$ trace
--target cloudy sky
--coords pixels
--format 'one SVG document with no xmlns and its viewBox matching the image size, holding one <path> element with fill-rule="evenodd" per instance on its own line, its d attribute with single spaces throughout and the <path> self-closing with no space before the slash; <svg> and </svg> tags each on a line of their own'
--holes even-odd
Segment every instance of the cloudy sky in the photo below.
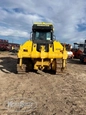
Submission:
<svg viewBox="0 0 86 115">
<path fill-rule="evenodd" d="M 61 42 L 71 43 L 84 41 L 86 38 L 86 0 L 0 0 L 0 38 L 9 40 L 9 42 L 22 43 L 29 39 L 30 37 L 31 27 L 34 22 L 49 22 L 53 23 L 55 30 L 54 34 L 56 35 L 56 39 Z"/>
</svg>

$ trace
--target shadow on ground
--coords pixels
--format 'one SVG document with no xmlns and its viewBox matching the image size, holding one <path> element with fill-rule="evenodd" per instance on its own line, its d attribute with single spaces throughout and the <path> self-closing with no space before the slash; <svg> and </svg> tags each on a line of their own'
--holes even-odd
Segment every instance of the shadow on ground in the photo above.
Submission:
<svg viewBox="0 0 86 115">
<path fill-rule="evenodd" d="M 79 64 L 80 65 L 81 64 L 82 66 L 82 64 L 79 59 L 69 59 L 68 58 L 67 63 L 75 64 Z"/>
<path fill-rule="evenodd" d="M 16 73 L 16 69 L 17 65 L 16 67 L 17 61 L 17 59 L 10 57 L 1 57 L 0 60 L 0 70 L 5 73 L 8 73 L 13 72 L 11 73 Z"/>
</svg>

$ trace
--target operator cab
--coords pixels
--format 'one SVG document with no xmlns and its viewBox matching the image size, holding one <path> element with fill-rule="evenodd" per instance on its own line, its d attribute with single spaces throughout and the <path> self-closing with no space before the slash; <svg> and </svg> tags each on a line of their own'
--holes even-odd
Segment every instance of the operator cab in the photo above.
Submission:
<svg viewBox="0 0 86 115">
<path fill-rule="evenodd" d="M 45 51 L 48 52 L 49 50 L 49 44 L 53 44 L 53 25 L 52 24 L 48 24 L 43 23 L 39 24 L 33 24 L 32 29 L 32 39 L 33 43 L 37 44 L 37 51 L 41 52 L 40 51 L 41 46 L 45 46 Z"/>
<path fill-rule="evenodd" d="M 51 36 L 51 32 L 43 31 L 45 32 L 41 31 L 37 31 L 33 34 L 35 34 L 34 39 L 39 40 L 52 40 Z"/>
<path fill-rule="evenodd" d="M 46 44 L 47 43 L 51 43 L 53 40 L 53 26 L 51 25 L 43 25 L 37 24 L 33 24 L 32 31 L 33 32 L 32 41 L 36 43 L 40 42 L 41 44 L 41 42 Z"/>
</svg>

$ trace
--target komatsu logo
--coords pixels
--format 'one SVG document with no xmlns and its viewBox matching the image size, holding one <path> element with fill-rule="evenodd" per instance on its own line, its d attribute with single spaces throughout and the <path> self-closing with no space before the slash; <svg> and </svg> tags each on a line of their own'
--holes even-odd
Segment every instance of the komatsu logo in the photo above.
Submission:
<svg viewBox="0 0 86 115">
<path fill-rule="evenodd" d="M 39 26 L 49 26 L 51 25 L 41 24 L 36 25 Z"/>
</svg>

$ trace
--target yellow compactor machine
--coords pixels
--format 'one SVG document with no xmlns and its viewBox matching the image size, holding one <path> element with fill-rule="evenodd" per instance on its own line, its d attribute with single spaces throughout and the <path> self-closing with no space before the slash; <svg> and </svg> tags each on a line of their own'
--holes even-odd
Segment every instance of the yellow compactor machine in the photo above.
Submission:
<svg viewBox="0 0 86 115">
<path fill-rule="evenodd" d="M 54 28 L 52 23 L 46 23 L 40 22 L 42 23 L 34 23 L 32 26 L 32 32 L 30 40 L 27 40 L 24 44 L 20 45 L 20 48 L 18 52 L 17 70 L 18 73 L 27 72 L 34 70 L 36 70 L 36 71 L 40 69 L 41 70 L 49 70 L 53 72 L 54 73 L 56 73 L 59 69 L 62 70 L 65 68 L 66 64 L 67 56 L 68 58 L 67 52 L 65 48 L 66 47 L 62 45 L 59 41 L 55 40 L 55 36 L 53 35 L 54 31 Z"/>
</svg>

